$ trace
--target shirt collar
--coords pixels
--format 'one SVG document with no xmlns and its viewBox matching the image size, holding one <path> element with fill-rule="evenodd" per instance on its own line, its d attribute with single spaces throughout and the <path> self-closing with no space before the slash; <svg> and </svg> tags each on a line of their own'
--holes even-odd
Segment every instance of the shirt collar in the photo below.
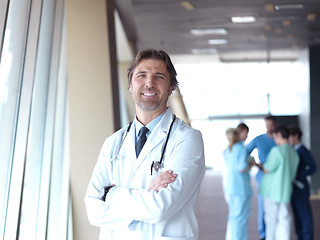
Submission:
<svg viewBox="0 0 320 240">
<path fill-rule="evenodd" d="M 296 150 L 300 148 L 302 145 L 302 143 L 297 143 L 299 144 L 294 145 L 294 149 Z"/>
<path fill-rule="evenodd" d="M 168 108 L 166 108 L 165 111 L 164 111 L 158 116 L 146 125 L 146 126 L 149 130 L 146 135 L 148 137 L 154 129 L 158 123 L 159 123 L 163 116 L 166 112 Z M 143 126 L 144 128 L 144 125 L 138 121 L 136 117 L 135 118 L 134 122 L 135 124 L 135 134 L 136 138 L 137 138 L 139 131 Z"/>
</svg>

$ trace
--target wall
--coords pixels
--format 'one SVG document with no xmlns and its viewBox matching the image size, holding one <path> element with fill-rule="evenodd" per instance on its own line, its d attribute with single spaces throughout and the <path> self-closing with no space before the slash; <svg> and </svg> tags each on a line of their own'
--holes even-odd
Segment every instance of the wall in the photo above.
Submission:
<svg viewBox="0 0 320 240">
<path fill-rule="evenodd" d="M 79 240 L 98 239 L 99 229 L 90 225 L 87 219 L 84 202 L 85 191 L 93 170 L 101 146 L 106 136 L 113 134 L 113 119 L 110 68 L 107 26 L 107 15 L 106 0 L 100 0 L 91 1 L 87 0 L 66 0 L 67 37 L 68 57 L 69 91 L 70 139 L 71 173 L 71 187 L 73 202 L 73 211 L 74 239 Z"/>
<path fill-rule="evenodd" d="M 320 147 L 319 149 L 320 143 L 320 67 L 319 69 L 320 63 L 320 46 L 311 46 L 309 49 L 310 78 L 310 124 L 311 130 L 310 134 L 311 138 L 311 151 L 318 167 L 318 171 L 316 173 L 312 178 L 312 188 L 315 190 L 320 188 Z"/>
<path fill-rule="evenodd" d="M 320 148 L 319 150 L 320 139 L 320 72 L 319 68 L 320 64 L 320 47 L 313 46 L 315 47 L 309 47 L 309 49 L 301 52 L 299 59 L 301 70 L 300 94 L 301 100 L 301 113 L 299 116 L 299 123 L 303 133 L 302 140 L 306 147 L 310 149 L 316 163 L 318 167 L 318 170 L 315 175 L 312 176 L 311 182 L 313 191 L 318 191 L 320 188 Z"/>
<path fill-rule="evenodd" d="M 302 141 L 306 146 L 306 147 L 310 149 L 311 145 L 310 132 L 310 83 L 309 62 L 309 53 L 308 49 L 302 51 L 298 60 L 300 64 L 299 65 L 301 69 L 300 83 L 299 87 L 300 93 L 299 91 L 301 101 L 300 103 L 300 107 L 299 124 L 303 133 L 302 140 Z"/>
</svg>

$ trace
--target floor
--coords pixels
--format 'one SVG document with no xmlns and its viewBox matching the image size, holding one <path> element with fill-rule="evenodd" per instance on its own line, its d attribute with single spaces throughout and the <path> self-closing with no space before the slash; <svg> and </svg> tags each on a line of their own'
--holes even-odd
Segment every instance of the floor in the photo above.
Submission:
<svg viewBox="0 0 320 240">
<path fill-rule="evenodd" d="M 224 240 L 227 222 L 228 211 L 226 203 L 224 199 L 222 188 L 222 180 L 220 175 L 209 169 L 208 168 L 201 187 L 198 201 L 196 211 L 198 217 L 199 229 L 200 233 L 199 236 L 199 240 Z M 259 239 L 257 231 L 257 213 L 256 190 L 254 179 L 252 179 L 252 184 L 254 191 L 254 196 L 252 197 L 251 214 L 249 221 L 249 240 L 257 240 Z M 320 222 L 320 199 L 315 199 L 311 201 L 313 209 L 315 232 L 314 240 L 320 240 L 320 228 L 318 227 Z M 296 240 L 293 227 L 292 228 L 292 240 Z"/>
</svg>

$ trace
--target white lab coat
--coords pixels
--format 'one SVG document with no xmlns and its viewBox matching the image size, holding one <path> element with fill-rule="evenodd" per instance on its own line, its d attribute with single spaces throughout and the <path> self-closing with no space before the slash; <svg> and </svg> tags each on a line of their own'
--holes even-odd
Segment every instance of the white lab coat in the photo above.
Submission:
<svg viewBox="0 0 320 240">
<path fill-rule="evenodd" d="M 158 173 L 153 170 L 153 175 L 151 175 L 151 167 L 152 161 L 159 161 L 164 144 L 173 116 L 172 111 L 168 108 L 165 114 L 150 135 L 137 160 L 135 153 L 135 134 L 134 127 L 131 128 L 121 147 L 118 157 L 116 157 L 123 134 L 127 129 L 126 127 L 107 138 L 103 145 L 86 193 L 85 201 L 89 220 L 91 224 L 100 227 L 100 240 L 120 239 L 134 239 L 145 240 L 160 239 L 164 240 L 183 239 L 194 240 L 198 239 L 198 227 L 194 210 L 199 190 L 205 171 L 203 140 L 200 131 L 193 129 L 177 117 L 174 122 L 163 160 L 163 171 L 170 170 L 177 174 L 176 180 L 167 187 L 162 189 L 158 192 L 148 190 L 151 182 Z M 110 190 L 104 202 L 98 199 L 100 189 L 110 184 L 117 185 Z"/>
</svg>

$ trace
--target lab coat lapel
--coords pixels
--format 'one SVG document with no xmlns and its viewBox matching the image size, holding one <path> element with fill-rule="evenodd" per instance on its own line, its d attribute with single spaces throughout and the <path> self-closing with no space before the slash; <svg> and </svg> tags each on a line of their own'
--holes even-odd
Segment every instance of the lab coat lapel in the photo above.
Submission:
<svg viewBox="0 0 320 240">
<path fill-rule="evenodd" d="M 133 160 L 136 156 L 135 147 L 135 142 L 136 138 L 135 134 L 135 130 L 134 127 L 131 131 L 130 129 L 129 141 L 131 142 L 128 142 L 128 148 L 127 153 L 130 157 L 131 155 Z"/>
<path fill-rule="evenodd" d="M 134 128 L 131 128 L 123 144 L 123 146 L 120 153 L 123 157 L 123 164 L 122 174 L 127 175 L 125 176 L 132 176 L 132 175 L 136 170 L 136 166 L 135 162 L 136 162 L 135 142 L 135 132 Z M 125 180 L 124 184 L 128 184 Z M 129 177 L 127 178 L 130 179 Z"/>
</svg>

